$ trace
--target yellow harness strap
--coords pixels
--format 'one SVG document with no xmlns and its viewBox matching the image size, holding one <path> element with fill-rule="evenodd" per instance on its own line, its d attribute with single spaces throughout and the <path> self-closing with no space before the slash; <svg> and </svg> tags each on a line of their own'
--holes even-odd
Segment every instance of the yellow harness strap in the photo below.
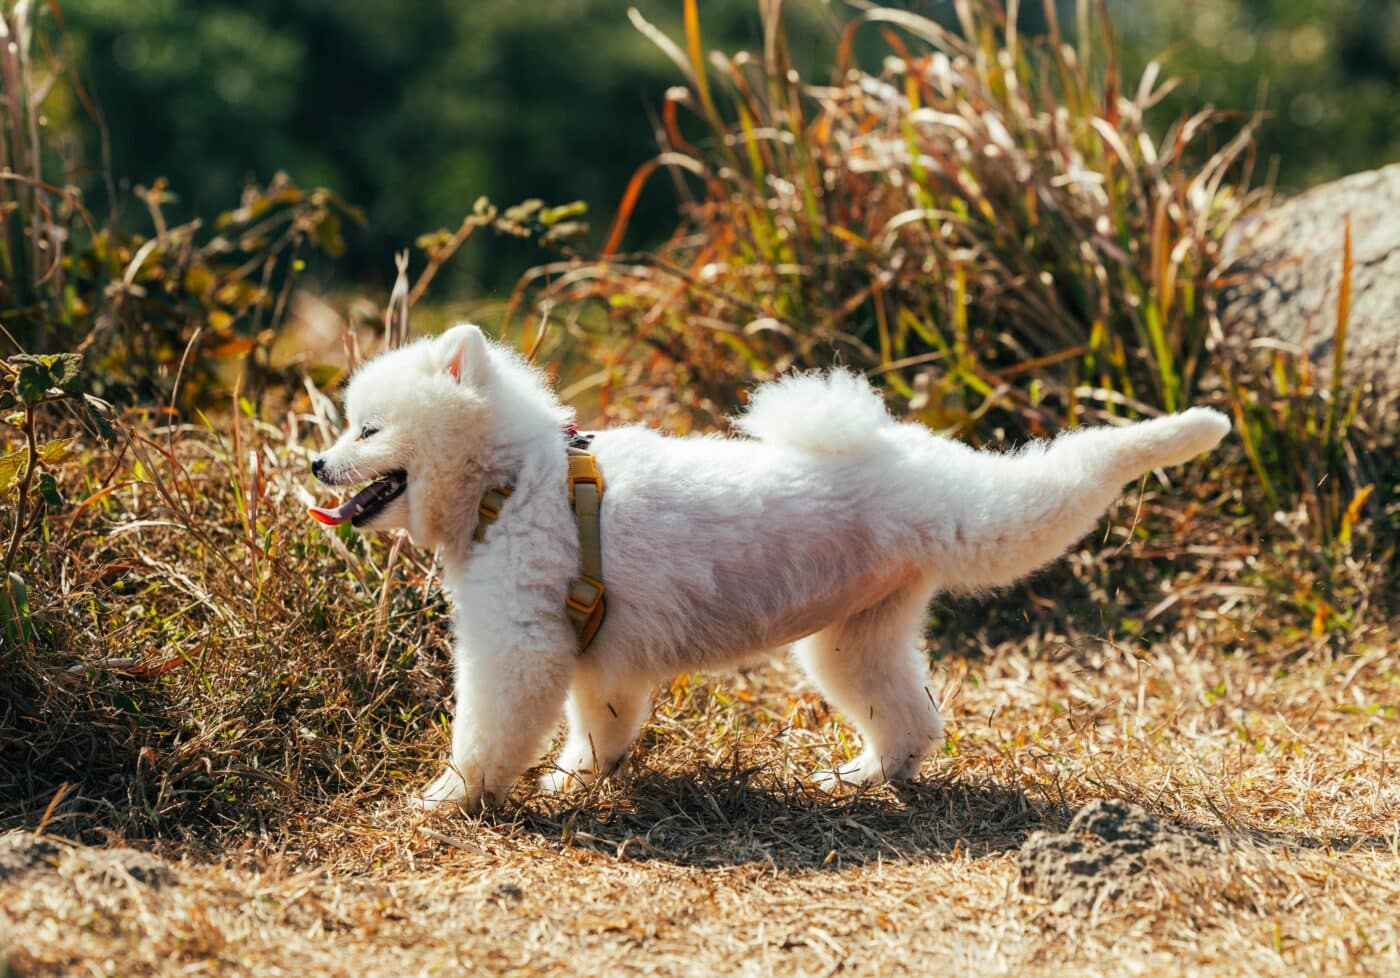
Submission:
<svg viewBox="0 0 1400 978">
<path fill-rule="evenodd" d="M 570 500 L 579 534 L 580 574 L 570 582 L 566 599 L 566 611 L 578 635 L 580 654 L 591 643 L 605 616 L 603 573 L 602 568 L 600 511 L 603 488 L 602 479 L 593 454 L 571 446 L 568 450 L 568 473 Z"/>
<path fill-rule="evenodd" d="M 513 493 L 513 487 L 507 486 L 489 488 L 483 496 L 478 509 L 479 518 L 474 534 L 474 541 L 478 543 L 484 541 L 487 529 L 498 517 L 501 509 L 506 501 Z"/>
<path fill-rule="evenodd" d="M 603 482 L 594 456 L 571 445 L 568 449 L 568 472 L 569 496 L 579 534 L 580 574 L 570 582 L 566 596 L 566 613 L 578 636 L 580 655 L 586 650 L 596 634 L 605 616 L 604 588 L 602 577 L 600 508 L 603 491 Z M 497 519 L 505 502 L 513 494 L 513 487 L 501 486 L 487 489 L 479 505 L 479 517 L 474 536 L 476 542 L 483 542 L 488 527 Z"/>
</svg>

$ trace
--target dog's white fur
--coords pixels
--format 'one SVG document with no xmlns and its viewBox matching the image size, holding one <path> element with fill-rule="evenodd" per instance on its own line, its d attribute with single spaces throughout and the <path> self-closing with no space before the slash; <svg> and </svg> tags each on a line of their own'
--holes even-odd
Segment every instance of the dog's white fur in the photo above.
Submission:
<svg viewBox="0 0 1400 978">
<path fill-rule="evenodd" d="M 929 600 L 938 591 L 974 591 L 1007 584 L 1052 560 L 1090 529 L 1124 484 L 1157 467 L 1179 464 L 1215 446 L 1230 428 L 1224 415 L 1202 408 L 1125 427 L 1078 430 L 1012 454 L 981 453 L 913 424 L 896 422 L 863 378 L 844 371 L 793 376 L 758 388 L 738 424 L 745 437 L 668 437 L 639 426 L 602 431 L 591 444 L 606 485 L 601 514 L 608 615 L 594 643 L 581 657 L 563 608 L 567 584 L 578 572 L 577 530 L 567 499 L 564 425 L 571 417 L 537 372 L 469 324 L 385 354 L 359 368 L 346 391 L 347 431 L 323 457 L 322 480 L 343 485 L 404 468 L 409 486 L 371 524 L 374 529 L 405 528 L 418 545 L 439 549 L 455 612 L 455 713 L 450 764 L 418 800 L 426 808 L 450 801 L 473 807 L 499 801 L 545 748 L 563 709 L 568 713 L 568 739 L 542 788 L 556 789 L 606 774 L 618 764 L 649 712 L 651 683 L 685 671 L 722 667 L 791 645 L 808 676 L 864 737 L 864 751 L 855 761 L 815 776 L 824 785 L 912 776 L 944 735 L 919 643 Z M 510 483 L 516 488 L 481 544 L 472 544 L 479 502 L 487 487 Z"/>
</svg>

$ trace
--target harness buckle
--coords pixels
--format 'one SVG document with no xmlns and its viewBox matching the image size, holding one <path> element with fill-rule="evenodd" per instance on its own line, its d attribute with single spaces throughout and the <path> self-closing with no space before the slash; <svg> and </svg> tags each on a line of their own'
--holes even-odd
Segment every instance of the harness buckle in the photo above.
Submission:
<svg viewBox="0 0 1400 978">
<path fill-rule="evenodd" d="M 571 580 L 566 597 L 566 607 L 580 615 L 593 616 L 602 606 L 605 588 L 603 582 L 586 574 L 581 574 Z"/>
</svg>

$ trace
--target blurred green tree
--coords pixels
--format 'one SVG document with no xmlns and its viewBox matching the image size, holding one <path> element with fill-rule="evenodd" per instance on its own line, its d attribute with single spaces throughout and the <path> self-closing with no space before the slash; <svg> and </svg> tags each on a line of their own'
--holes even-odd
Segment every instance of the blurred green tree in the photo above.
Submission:
<svg viewBox="0 0 1400 978">
<path fill-rule="evenodd" d="M 244 183 L 285 169 L 302 185 L 324 184 L 367 208 L 368 230 L 351 243 L 352 274 L 381 278 L 390 266 L 387 255 L 430 228 L 455 225 L 483 193 L 504 204 L 539 195 L 555 202 L 582 198 L 596 216 L 612 210 L 633 169 L 656 149 L 649 112 L 677 76 L 663 53 L 629 25 L 624 6 L 603 0 L 522 3 L 517 0 L 420 0 L 392 4 L 371 0 L 65 0 L 62 8 L 82 73 L 109 123 L 112 173 L 144 185 L 163 175 L 188 212 L 209 215 L 231 204 Z M 706 43 L 731 49 L 752 43 L 761 34 L 754 0 L 706 0 Z M 473 272 L 499 285 L 519 270 L 525 246 L 495 238 L 466 258 Z M 637 230 L 660 235 L 672 224 L 675 211 L 663 192 L 652 190 L 659 207 L 638 215 Z M 673 35 L 681 35 L 679 3 L 641 0 L 642 13 Z M 97 136 L 88 139 L 88 184 L 96 186 Z"/>
<path fill-rule="evenodd" d="M 402 0 L 64 0 L 61 7 L 81 72 L 108 119 L 112 174 L 138 184 L 166 175 L 186 213 L 209 215 L 229 206 L 244 183 L 285 169 L 301 185 L 327 184 L 367 210 L 368 228 L 350 240 L 351 274 L 383 281 L 391 253 L 431 228 L 455 226 L 480 194 L 506 204 L 537 195 L 553 202 L 582 199 L 591 207 L 595 234 L 601 233 L 634 168 L 655 151 L 651 111 L 679 76 L 664 54 L 629 25 L 624 6 L 605 0 Z M 1261 135 L 1262 160 L 1277 160 L 1279 184 L 1287 190 L 1400 158 L 1400 128 L 1394 125 L 1400 55 L 1400 5 L 1384 0 L 1196 0 L 1174 5 L 1105 0 L 1119 32 L 1129 85 L 1149 58 L 1173 47 L 1166 71 L 1188 78 L 1164 112 L 1183 112 L 1205 101 L 1248 111 L 1259 105 L 1273 112 Z M 788 0 L 783 11 L 811 80 L 825 81 L 837 22 L 854 10 L 818 0 Z M 756 48 L 760 34 L 758 0 L 705 0 L 701 7 L 707 49 Z M 499 290 L 539 253 L 513 240 L 474 240 L 456 270 Z M 674 227 L 674 206 L 663 180 L 654 180 L 629 226 L 629 242 L 653 239 Z M 645 16 L 672 37 L 682 37 L 680 0 L 634 0 Z M 954 24 L 951 0 L 907 0 L 894 3 Z M 98 136 L 84 137 L 88 187 L 100 187 Z M 1039 3 L 1023 2 L 1022 27 L 1033 34 L 1045 23 Z M 1066 27 L 1075 21 L 1076 0 L 1058 0 Z"/>
<path fill-rule="evenodd" d="M 1296 191 L 1336 177 L 1400 160 L 1400 126 L 1395 125 L 1400 106 L 1400 5 L 1391 0 L 1190 0 L 1180 3 L 1134 3 L 1129 0 L 1111 0 L 1110 12 L 1139 66 L 1155 53 L 1171 50 L 1167 73 L 1183 75 L 1184 83 L 1169 105 L 1177 109 L 1209 102 L 1221 108 L 1264 109 L 1267 113 L 1259 134 L 1261 164 L 1275 169 L 1279 189 Z"/>
</svg>

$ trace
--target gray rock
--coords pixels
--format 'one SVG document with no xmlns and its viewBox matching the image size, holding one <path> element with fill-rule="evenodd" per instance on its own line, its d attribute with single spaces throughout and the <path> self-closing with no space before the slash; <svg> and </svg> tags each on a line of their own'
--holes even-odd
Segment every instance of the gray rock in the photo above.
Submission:
<svg viewBox="0 0 1400 978">
<path fill-rule="evenodd" d="M 1400 163 L 1328 183 L 1267 209 L 1237 224 L 1224 241 L 1224 276 L 1233 282 L 1221 295 L 1220 318 L 1228 336 L 1238 339 L 1274 338 L 1304 350 L 1315 363 L 1325 367 L 1331 361 L 1343 262 L 1344 221 L 1350 215 L 1353 253 L 1352 298 L 1343 371 L 1352 382 L 1371 382 L 1388 399 L 1400 391 Z"/>
</svg>

